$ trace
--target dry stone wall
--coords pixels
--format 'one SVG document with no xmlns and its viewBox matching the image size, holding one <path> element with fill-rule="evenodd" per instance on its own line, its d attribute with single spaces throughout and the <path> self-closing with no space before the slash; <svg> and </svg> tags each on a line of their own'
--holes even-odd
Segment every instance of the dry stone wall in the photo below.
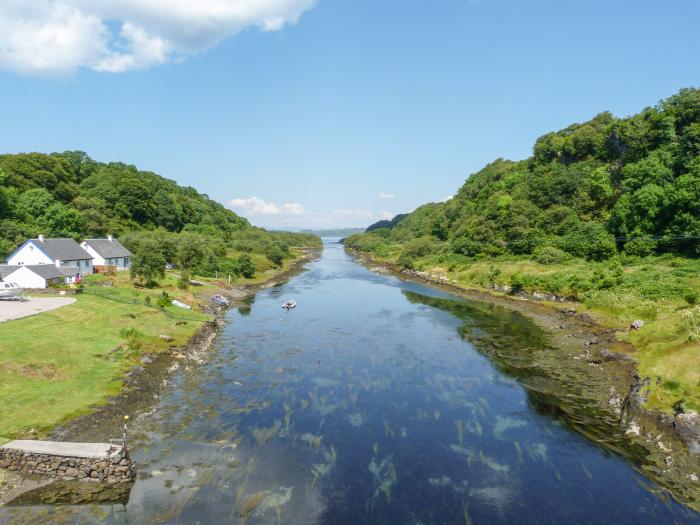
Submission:
<svg viewBox="0 0 700 525">
<path fill-rule="evenodd" d="M 35 453 L 13 449 L 0 449 L 0 467 L 26 475 L 38 475 L 59 480 L 76 480 L 95 483 L 99 482 L 116 483 L 133 481 L 135 477 L 135 467 L 129 456 L 128 451 L 119 452 L 107 458 L 70 457 Z"/>
</svg>

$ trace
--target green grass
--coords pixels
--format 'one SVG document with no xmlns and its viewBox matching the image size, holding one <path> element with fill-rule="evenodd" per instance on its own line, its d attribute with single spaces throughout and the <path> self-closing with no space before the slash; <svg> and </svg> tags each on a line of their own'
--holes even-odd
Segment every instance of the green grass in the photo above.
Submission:
<svg viewBox="0 0 700 525">
<path fill-rule="evenodd" d="M 508 256 L 472 258 L 451 254 L 434 254 L 414 260 L 414 269 L 428 272 L 437 277 L 446 276 L 454 284 L 463 288 L 490 289 L 492 283 L 511 285 L 517 283 L 527 292 L 547 292 L 576 299 L 575 309 L 593 314 L 603 325 L 626 329 L 637 318 L 646 323 L 640 331 L 621 332 L 619 337 L 635 346 L 640 376 L 652 379 L 647 393 L 649 408 L 672 412 L 676 403 L 681 402 L 686 408 L 700 411 L 700 305 L 700 264 L 700 260 L 679 258 L 668 255 L 597 263 L 574 258 L 557 264 L 540 264 L 528 256 Z M 404 245 L 398 243 L 386 243 L 373 248 L 372 257 L 377 260 L 397 263 Z"/>
<path fill-rule="evenodd" d="M 128 304 L 89 295 L 79 295 L 74 304 L 35 316 L 0 324 L 0 399 L 4 400 L 0 407 L 0 441 L 28 435 L 32 429 L 40 435 L 56 424 L 88 411 L 91 406 L 98 404 L 119 391 L 121 384 L 120 379 L 126 370 L 138 362 L 142 354 L 166 351 L 170 345 L 184 345 L 201 323 L 193 320 L 179 325 L 156 308 Z M 142 348 L 113 350 L 127 342 L 121 331 L 134 327 L 142 334 L 137 339 Z M 175 339 L 169 343 L 158 337 L 163 333 Z"/>
</svg>

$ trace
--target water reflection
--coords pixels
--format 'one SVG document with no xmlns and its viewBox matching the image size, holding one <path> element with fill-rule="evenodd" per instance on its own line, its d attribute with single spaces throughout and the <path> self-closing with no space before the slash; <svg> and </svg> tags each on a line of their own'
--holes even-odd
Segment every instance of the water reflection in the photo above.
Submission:
<svg viewBox="0 0 700 525">
<path fill-rule="evenodd" d="M 38 506 L 0 509 L 0 523 L 238 523 L 255 524 L 470 523 L 541 523 L 698 521 L 698 516 L 665 496 L 621 458 L 566 427 L 580 425 L 592 433 L 611 432 L 604 415 L 595 411 L 595 398 L 563 388 L 579 371 L 555 366 L 542 333 L 524 317 L 487 304 L 456 300 L 442 293 L 367 272 L 353 262 L 336 246 L 328 246 L 322 258 L 285 286 L 261 292 L 244 312 L 232 311 L 230 323 L 218 338 L 212 360 L 207 366 L 181 370 L 164 391 L 154 411 L 137 417 L 132 443 L 140 474 L 122 514 L 98 504 L 66 508 Z M 300 305 L 292 312 L 280 311 L 280 297 L 294 297 Z"/>
</svg>

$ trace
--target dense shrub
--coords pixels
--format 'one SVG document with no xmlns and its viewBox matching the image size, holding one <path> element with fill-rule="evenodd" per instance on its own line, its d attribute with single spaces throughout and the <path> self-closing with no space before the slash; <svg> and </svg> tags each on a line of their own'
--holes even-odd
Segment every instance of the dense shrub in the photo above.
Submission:
<svg viewBox="0 0 700 525">
<path fill-rule="evenodd" d="M 657 244 L 655 240 L 647 238 L 638 238 L 626 242 L 624 246 L 624 251 L 627 255 L 643 257 L 650 255 L 655 251 Z"/>
<path fill-rule="evenodd" d="M 533 259 L 541 264 L 547 265 L 560 264 L 569 260 L 573 257 L 570 254 L 560 249 L 553 246 L 543 246 L 535 250 L 533 254 Z"/>
</svg>

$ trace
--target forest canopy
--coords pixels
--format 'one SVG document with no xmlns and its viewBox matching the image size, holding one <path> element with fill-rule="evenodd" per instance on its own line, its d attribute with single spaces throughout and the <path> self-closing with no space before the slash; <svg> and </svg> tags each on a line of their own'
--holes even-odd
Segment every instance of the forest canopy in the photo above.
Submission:
<svg viewBox="0 0 700 525">
<path fill-rule="evenodd" d="M 621 250 L 634 256 L 671 251 L 691 256 L 700 255 L 700 90 L 688 88 L 629 118 L 616 118 L 607 111 L 582 124 L 573 124 L 560 131 L 549 133 L 536 140 L 531 158 L 519 161 L 497 159 L 467 179 L 454 198 L 445 203 L 427 205 L 396 221 L 372 226 L 367 233 L 347 239 L 350 247 L 373 251 L 392 243 L 403 243 L 418 237 L 432 241 L 432 249 L 466 256 L 539 253 L 546 247 L 575 256 L 595 260 L 608 259 Z"/>
</svg>

